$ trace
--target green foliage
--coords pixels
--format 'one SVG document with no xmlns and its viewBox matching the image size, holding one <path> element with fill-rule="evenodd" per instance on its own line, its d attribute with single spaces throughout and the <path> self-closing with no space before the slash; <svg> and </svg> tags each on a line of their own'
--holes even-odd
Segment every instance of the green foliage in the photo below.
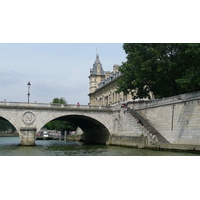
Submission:
<svg viewBox="0 0 200 200">
<path fill-rule="evenodd" d="M 57 130 L 62 132 L 67 131 L 73 131 L 77 129 L 77 126 L 74 124 L 70 122 L 61 120 L 54 120 L 52 121 L 47 123 L 44 127 L 48 129 L 49 130 Z M 53 103 L 63 104 L 67 104 L 67 102 L 63 97 L 61 98 L 54 98 L 52 102 Z"/>
<path fill-rule="evenodd" d="M 63 104 L 67 104 L 67 101 L 62 97 L 60 98 L 54 98 L 52 102 L 53 103 Z"/>
<path fill-rule="evenodd" d="M 4 119 L 0 119 L 0 131 L 8 131 L 9 129 L 12 130 L 13 133 L 16 129 L 15 128 L 11 123 Z"/>
<path fill-rule="evenodd" d="M 176 95 L 183 93 L 195 91 L 200 90 L 200 44 L 191 44 L 163 43 L 142 43 L 138 44 L 134 43 L 135 44 L 124 44 L 123 47 L 127 56 L 127 61 L 120 66 L 119 70 L 122 72 L 123 76 L 118 82 L 118 92 L 124 92 L 124 94 L 131 92 L 134 99 L 139 98 L 150 98 L 150 92 L 157 98 L 166 97 Z"/>
<path fill-rule="evenodd" d="M 62 132 L 63 133 L 65 131 L 69 131 L 67 132 L 72 131 L 73 131 L 77 129 L 77 126 L 76 125 L 72 123 L 67 121 L 55 120 L 50 122 L 49 122 L 45 125 L 45 129 L 46 128 L 49 130 L 57 130 Z"/>
</svg>

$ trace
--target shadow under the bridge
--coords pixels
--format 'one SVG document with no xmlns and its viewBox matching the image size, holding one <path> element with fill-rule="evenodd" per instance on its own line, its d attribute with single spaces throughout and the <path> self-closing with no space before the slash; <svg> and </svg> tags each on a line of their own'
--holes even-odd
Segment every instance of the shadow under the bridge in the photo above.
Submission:
<svg viewBox="0 0 200 200">
<path fill-rule="evenodd" d="M 92 143 L 99 144 L 107 144 L 105 143 L 109 140 L 109 136 L 110 134 L 108 130 L 103 124 L 96 120 L 92 118 L 81 115 L 69 115 L 61 117 L 60 117 L 53 120 L 67 121 L 75 124 L 83 131 L 82 140 L 83 142 L 88 144 Z"/>
<path fill-rule="evenodd" d="M 8 134 L 8 137 L 10 133 L 11 135 L 11 133 L 16 135 L 17 136 L 18 136 L 16 132 L 16 129 L 13 124 L 6 119 L 0 116 L 0 134 Z"/>
</svg>

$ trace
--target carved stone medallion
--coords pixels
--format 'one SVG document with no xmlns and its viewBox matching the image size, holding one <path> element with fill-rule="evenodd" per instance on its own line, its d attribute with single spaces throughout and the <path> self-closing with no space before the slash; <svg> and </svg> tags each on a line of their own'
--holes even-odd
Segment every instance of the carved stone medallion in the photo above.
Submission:
<svg viewBox="0 0 200 200">
<path fill-rule="evenodd" d="M 23 122 L 27 125 L 31 125 L 35 120 L 35 115 L 30 111 L 26 111 L 23 115 L 23 119 L 22 117 Z"/>
</svg>

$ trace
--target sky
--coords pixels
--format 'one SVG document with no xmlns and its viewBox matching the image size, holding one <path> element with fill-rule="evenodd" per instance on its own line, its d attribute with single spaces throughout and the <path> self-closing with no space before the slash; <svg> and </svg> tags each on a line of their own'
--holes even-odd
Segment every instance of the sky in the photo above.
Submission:
<svg viewBox="0 0 200 200">
<path fill-rule="evenodd" d="M 31 84 L 30 93 L 30 102 L 45 103 L 50 103 L 55 98 L 59 98 L 63 97 L 70 104 L 75 104 L 79 101 L 81 105 L 87 105 L 89 102 L 88 92 L 89 94 L 89 80 L 90 68 L 92 68 L 96 58 L 96 54 L 99 54 L 100 60 L 105 71 L 112 71 L 114 64 L 121 64 L 126 61 L 126 56 L 121 43 L 0 43 L 0 72 L 1 76 L 0 83 L 0 101 L 5 100 L 11 102 L 27 102 L 28 98 L 27 94 L 28 90 L 27 84 L 29 80 Z"/>
<path fill-rule="evenodd" d="M 64 97 L 69 104 L 73 104 L 79 102 L 83 105 L 88 104 L 89 81 L 88 77 L 96 56 L 96 50 L 99 55 L 104 71 L 111 71 L 114 64 L 120 64 L 126 60 L 126 56 L 122 47 L 122 43 L 133 42 L 197 42 L 199 38 L 198 20 L 198 7 L 193 4 L 189 4 L 185 1 L 181 3 L 181 11 L 179 2 L 169 0 L 168 2 L 163 5 L 158 0 L 146 1 L 137 1 L 126 0 L 121 3 L 114 1 L 106 1 L 102 0 L 101 3 L 89 0 L 83 1 L 78 0 L 67 3 L 63 0 L 53 1 L 42 0 L 28 1 L 22 0 L 16 1 L 13 0 L 0 3 L 0 17 L 1 21 L 0 44 L 0 101 L 25 102 L 27 101 L 27 82 L 31 81 L 30 102 L 49 103 L 55 98 Z M 187 9 L 192 11 L 189 15 L 185 15 Z M 179 9 L 179 15 L 176 14 Z"/>
</svg>

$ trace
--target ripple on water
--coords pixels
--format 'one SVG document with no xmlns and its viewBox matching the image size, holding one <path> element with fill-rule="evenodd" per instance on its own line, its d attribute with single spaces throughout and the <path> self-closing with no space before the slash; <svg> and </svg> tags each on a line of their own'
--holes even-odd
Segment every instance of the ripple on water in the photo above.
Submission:
<svg viewBox="0 0 200 200">
<path fill-rule="evenodd" d="M 21 146 L 20 143 L 19 137 L 0 137 L 0 156 L 198 156 L 199 154 L 190 153 L 184 152 L 160 151 L 143 149 L 129 148 L 121 147 L 117 146 L 95 145 L 85 145 L 80 142 L 69 141 L 51 140 L 36 140 L 36 146 Z"/>
</svg>

